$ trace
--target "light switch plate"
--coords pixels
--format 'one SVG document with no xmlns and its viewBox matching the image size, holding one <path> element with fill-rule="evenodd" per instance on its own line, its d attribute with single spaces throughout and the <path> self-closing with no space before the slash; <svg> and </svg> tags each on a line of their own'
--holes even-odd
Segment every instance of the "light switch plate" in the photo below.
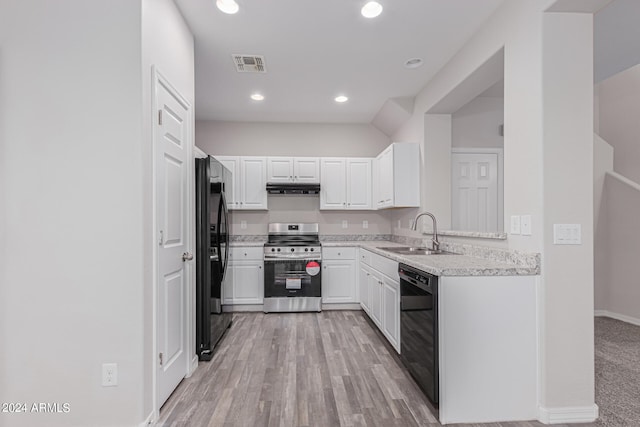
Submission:
<svg viewBox="0 0 640 427">
<path fill-rule="evenodd" d="M 519 235 L 521 232 L 521 220 L 520 216 L 516 215 L 512 215 L 511 217 L 511 221 L 510 234 Z"/>
<path fill-rule="evenodd" d="M 531 215 L 522 215 L 520 218 L 520 222 L 521 234 L 524 235 L 531 236 L 532 232 Z"/>
<path fill-rule="evenodd" d="M 348 227 L 348 221 L 346 220 L 342 220 L 342 227 L 343 229 L 347 229 Z"/>
<path fill-rule="evenodd" d="M 247 221 L 243 220 L 242 220 L 240 224 L 240 228 L 242 229 L 246 229 L 247 227 Z"/>
<path fill-rule="evenodd" d="M 582 245 L 581 236 L 581 224 L 554 224 L 554 244 L 559 245 Z"/>
</svg>

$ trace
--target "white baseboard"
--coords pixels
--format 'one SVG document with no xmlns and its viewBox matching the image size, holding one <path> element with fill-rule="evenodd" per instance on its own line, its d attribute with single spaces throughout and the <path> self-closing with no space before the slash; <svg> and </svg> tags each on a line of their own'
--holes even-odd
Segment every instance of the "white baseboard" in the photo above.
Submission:
<svg viewBox="0 0 640 427">
<path fill-rule="evenodd" d="M 545 424 L 583 423 L 590 423 L 595 421 L 598 417 L 599 410 L 597 405 L 594 404 L 590 406 L 579 407 L 539 408 L 539 421 Z"/>
<path fill-rule="evenodd" d="M 152 411 L 143 423 L 139 424 L 139 427 L 147 427 L 150 425 L 154 425 L 156 421 L 153 412 Z"/>
<path fill-rule="evenodd" d="M 198 366 L 198 356 L 196 355 L 195 354 L 191 361 L 186 377 L 188 378 L 189 377 L 194 373 Z"/>
<path fill-rule="evenodd" d="M 596 318 L 597 317 L 607 317 L 622 321 L 628 323 L 635 325 L 640 326 L 640 319 L 629 316 L 608 311 L 609 310 L 595 310 L 594 314 Z"/>
</svg>

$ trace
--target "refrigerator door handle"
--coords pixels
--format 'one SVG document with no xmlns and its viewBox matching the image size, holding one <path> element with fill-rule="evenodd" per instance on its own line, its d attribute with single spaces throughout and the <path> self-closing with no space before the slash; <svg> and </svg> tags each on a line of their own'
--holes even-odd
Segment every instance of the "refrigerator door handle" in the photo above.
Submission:
<svg viewBox="0 0 640 427">
<path fill-rule="evenodd" d="M 220 206 L 224 215 L 224 228 L 225 232 L 224 241 L 226 246 L 225 249 L 224 259 L 222 267 L 222 276 L 221 281 L 223 281 L 225 277 L 228 265 L 229 249 L 230 251 L 228 239 L 229 235 L 228 210 L 224 190 L 221 194 L 221 204 Z M 222 221 L 222 217 L 223 216 L 219 215 L 219 221 Z M 219 242 L 223 241 L 222 240 L 219 235 Z M 219 226 L 219 233 L 221 229 Z"/>
</svg>

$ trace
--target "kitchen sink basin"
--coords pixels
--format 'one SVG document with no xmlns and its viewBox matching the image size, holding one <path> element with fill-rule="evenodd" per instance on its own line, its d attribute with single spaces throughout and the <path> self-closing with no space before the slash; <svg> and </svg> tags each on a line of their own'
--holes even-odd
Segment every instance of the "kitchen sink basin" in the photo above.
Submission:
<svg viewBox="0 0 640 427">
<path fill-rule="evenodd" d="M 440 250 L 434 250 L 430 248 L 424 247 L 378 247 L 377 249 L 383 250 L 402 255 L 457 255 L 456 253 Z"/>
</svg>

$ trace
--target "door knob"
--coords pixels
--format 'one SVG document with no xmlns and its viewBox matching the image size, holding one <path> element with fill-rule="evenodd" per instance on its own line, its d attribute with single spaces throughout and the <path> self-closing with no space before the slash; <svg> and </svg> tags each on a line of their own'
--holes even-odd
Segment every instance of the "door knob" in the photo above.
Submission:
<svg viewBox="0 0 640 427">
<path fill-rule="evenodd" d="M 184 254 L 183 252 L 182 258 L 183 262 L 193 260 L 193 254 L 189 253 L 190 252 L 185 252 Z"/>
</svg>

